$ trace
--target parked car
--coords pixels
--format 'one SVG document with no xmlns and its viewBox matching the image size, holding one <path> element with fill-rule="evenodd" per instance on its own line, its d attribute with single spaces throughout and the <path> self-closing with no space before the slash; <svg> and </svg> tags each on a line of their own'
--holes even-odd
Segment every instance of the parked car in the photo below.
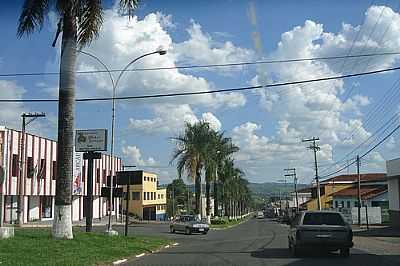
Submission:
<svg viewBox="0 0 400 266">
<path fill-rule="evenodd" d="M 294 256 L 297 256 L 302 249 L 309 248 L 321 248 L 330 251 L 335 251 L 340 250 L 340 255 L 347 258 L 350 254 L 350 249 L 353 245 L 353 233 L 350 225 L 346 223 L 344 218 L 341 213 L 332 211 L 305 211 L 297 214 L 290 223 L 290 228 L 288 238 L 288 242 L 289 248 Z"/>
<path fill-rule="evenodd" d="M 206 234 L 209 230 L 209 225 L 205 222 L 200 220 L 197 216 L 191 215 L 184 215 L 176 217 L 172 222 L 170 226 L 170 231 L 171 233 L 175 233 L 176 231 L 180 231 L 185 233 L 186 234 L 199 233 Z"/>
<path fill-rule="evenodd" d="M 255 218 L 259 219 L 263 219 L 264 218 L 264 214 L 263 211 L 258 211 L 257 213 L 257 217 Z"/>
</svg>

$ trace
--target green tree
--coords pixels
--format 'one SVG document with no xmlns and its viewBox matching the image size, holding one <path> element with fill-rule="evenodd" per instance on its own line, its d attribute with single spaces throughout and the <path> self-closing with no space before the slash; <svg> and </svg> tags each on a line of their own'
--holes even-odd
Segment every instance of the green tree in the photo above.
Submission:
<svg viewBox="0 0 400 266">
<path fill-rule="evenodd" d="M 169 217 L 175 216 L 179 211 L 179 208 L 188 204 L 188 190 L 186 185 L 182 179 L 178 178 L 178 179 L 173 180 L 173 182 L 169 184 L 168 183 L 167 190 L 167 213 Z"/>
<path fill-rule="evenodd" d="M 71 212 L 72 194 L 73 156 L 73 146 L 75 103 L 75 70 L 77 54 L 77 48 L 88 45 L 97 37 L 103 22 L 103 10 L 101 0 L 25 0 L 19 20 L 17 33 L 20 38 L 25 34 L 31 34 L 35 30 L 40 30 L 44 23 L 46 14 L 52 9 L 55 9 L 60 18 L 59 29 L 58 33 L 62 32 L 61 56 L 60 63 L 59 90 L 58 127 L 57 162 L 57 170 L 55 208 L 55 216 L 52 233 L 54 238 L 73 239 Z M 120 0 L 120 8 L 122 12 L 131 16 L 138 5 L 138 0 Z"/>
<path fill-rule="evenodd" d="M 209 124 L 203 121 L 201 121 L 194 124 L 186 123 L 185 126 L 184 133 L 176 137 L 171 138 L 177 143 L 170 163 L 176 160 L 177 162 L 177 170 L 180 179 L 185 172 L 189 179 L 195 182 L 195 214 L 200 215 L 201 195 L 201 177 L 207 157 L 208 145 L 211 145 L 210 140 L 210 129 Z"/>
</svg>

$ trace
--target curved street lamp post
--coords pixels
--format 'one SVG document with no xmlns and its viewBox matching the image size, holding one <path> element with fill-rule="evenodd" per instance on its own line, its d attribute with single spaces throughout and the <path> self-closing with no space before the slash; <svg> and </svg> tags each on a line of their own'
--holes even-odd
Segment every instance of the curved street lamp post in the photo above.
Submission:
<svg viewBox="0 0 400 266">
<path fill-rule="evenodd" d="M 116 102 L 115 100 L 117 87 L 122 76 L 130 66 L 139 60 L 143 58 L 154 54 L 165 55 L 167 51 L 160 48 L 159 50 L 152 52 L 144 54 L 130 61 L 123 69 L 118 76 L 116 81 L 114 81 L 112 74 L 108 67 L 96 56 L 87 52 L 81 50 L 77 50 L 78 52 L 88 56 L 94 59 L 102 65 L 109 75 L 112 85 L 112 114 L 111 137 L 111 159 L 114 155 L 115 130 L 115 106 Z M 107 232 L 112 235 L 118 234 L 117 232 L 112 230 L 112 225 L 111 221 L 113 202 L 113 186 L 114 188 L 113 179 L 113 172 L 111 172 L 110 183 L 110 196 L 109 200 L 110 204 L 109 213 L 109 219 L 108 223 Z M 113 171 L 114 164 L 114 160 L 111 160 L 111 171 Z"/>
</svg>

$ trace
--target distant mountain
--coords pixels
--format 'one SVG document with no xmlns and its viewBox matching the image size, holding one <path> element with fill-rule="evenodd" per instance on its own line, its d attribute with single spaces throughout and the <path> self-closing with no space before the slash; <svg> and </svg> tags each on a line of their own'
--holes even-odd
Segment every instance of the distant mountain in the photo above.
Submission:
<svg viewBox="0 0 400 266">
<path fill-rule="evenodd" d="M 258 197 L 265 198 L 273 196 L 279 196 L 279 190 L 281 193 L 292 192 L 294 191 L 294 185 L 289 183 L 287 184 L 272 182 L 267 182 L 263 183 L 249 183 L 249 187 L 253 194 Z M 301 189 L 308 186 L 305 184 L 297 184 L 297 189 Z"/>
</svg>

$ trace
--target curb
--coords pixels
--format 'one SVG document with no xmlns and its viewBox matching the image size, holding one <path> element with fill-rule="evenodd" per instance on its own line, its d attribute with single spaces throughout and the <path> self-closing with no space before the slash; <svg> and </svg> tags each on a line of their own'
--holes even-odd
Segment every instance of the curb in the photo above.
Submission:
<svg viewBox="0 0 400 266">
<path fill-rule="evenodd" d="M 250 217 L 249 219 L 245 219 L 237 224 L 231 225 L 226 227 L 220 228 L 210 228 L 210 230 L 218 231 L 219 230 L 224 230 L 232 228 L 237 226 L 241 224 L 250 220 Z"/>
<path fill-rule="evenodd" d="M 159 252 L 165 249 L 171 248 L 171 246 L 177 246 L 180 244 L 176 242 L 174 242 L 174 243 L 163 246 L 156 250 L 152 250 L 148 252 L 144 252 L 134 256 L 128 259 L 125 258 L 112 262 L 112 265 L 116 265 L 123 264 L 130 261 L 133 261 L 142 257 L 148 255 Z"/>
</svg>

